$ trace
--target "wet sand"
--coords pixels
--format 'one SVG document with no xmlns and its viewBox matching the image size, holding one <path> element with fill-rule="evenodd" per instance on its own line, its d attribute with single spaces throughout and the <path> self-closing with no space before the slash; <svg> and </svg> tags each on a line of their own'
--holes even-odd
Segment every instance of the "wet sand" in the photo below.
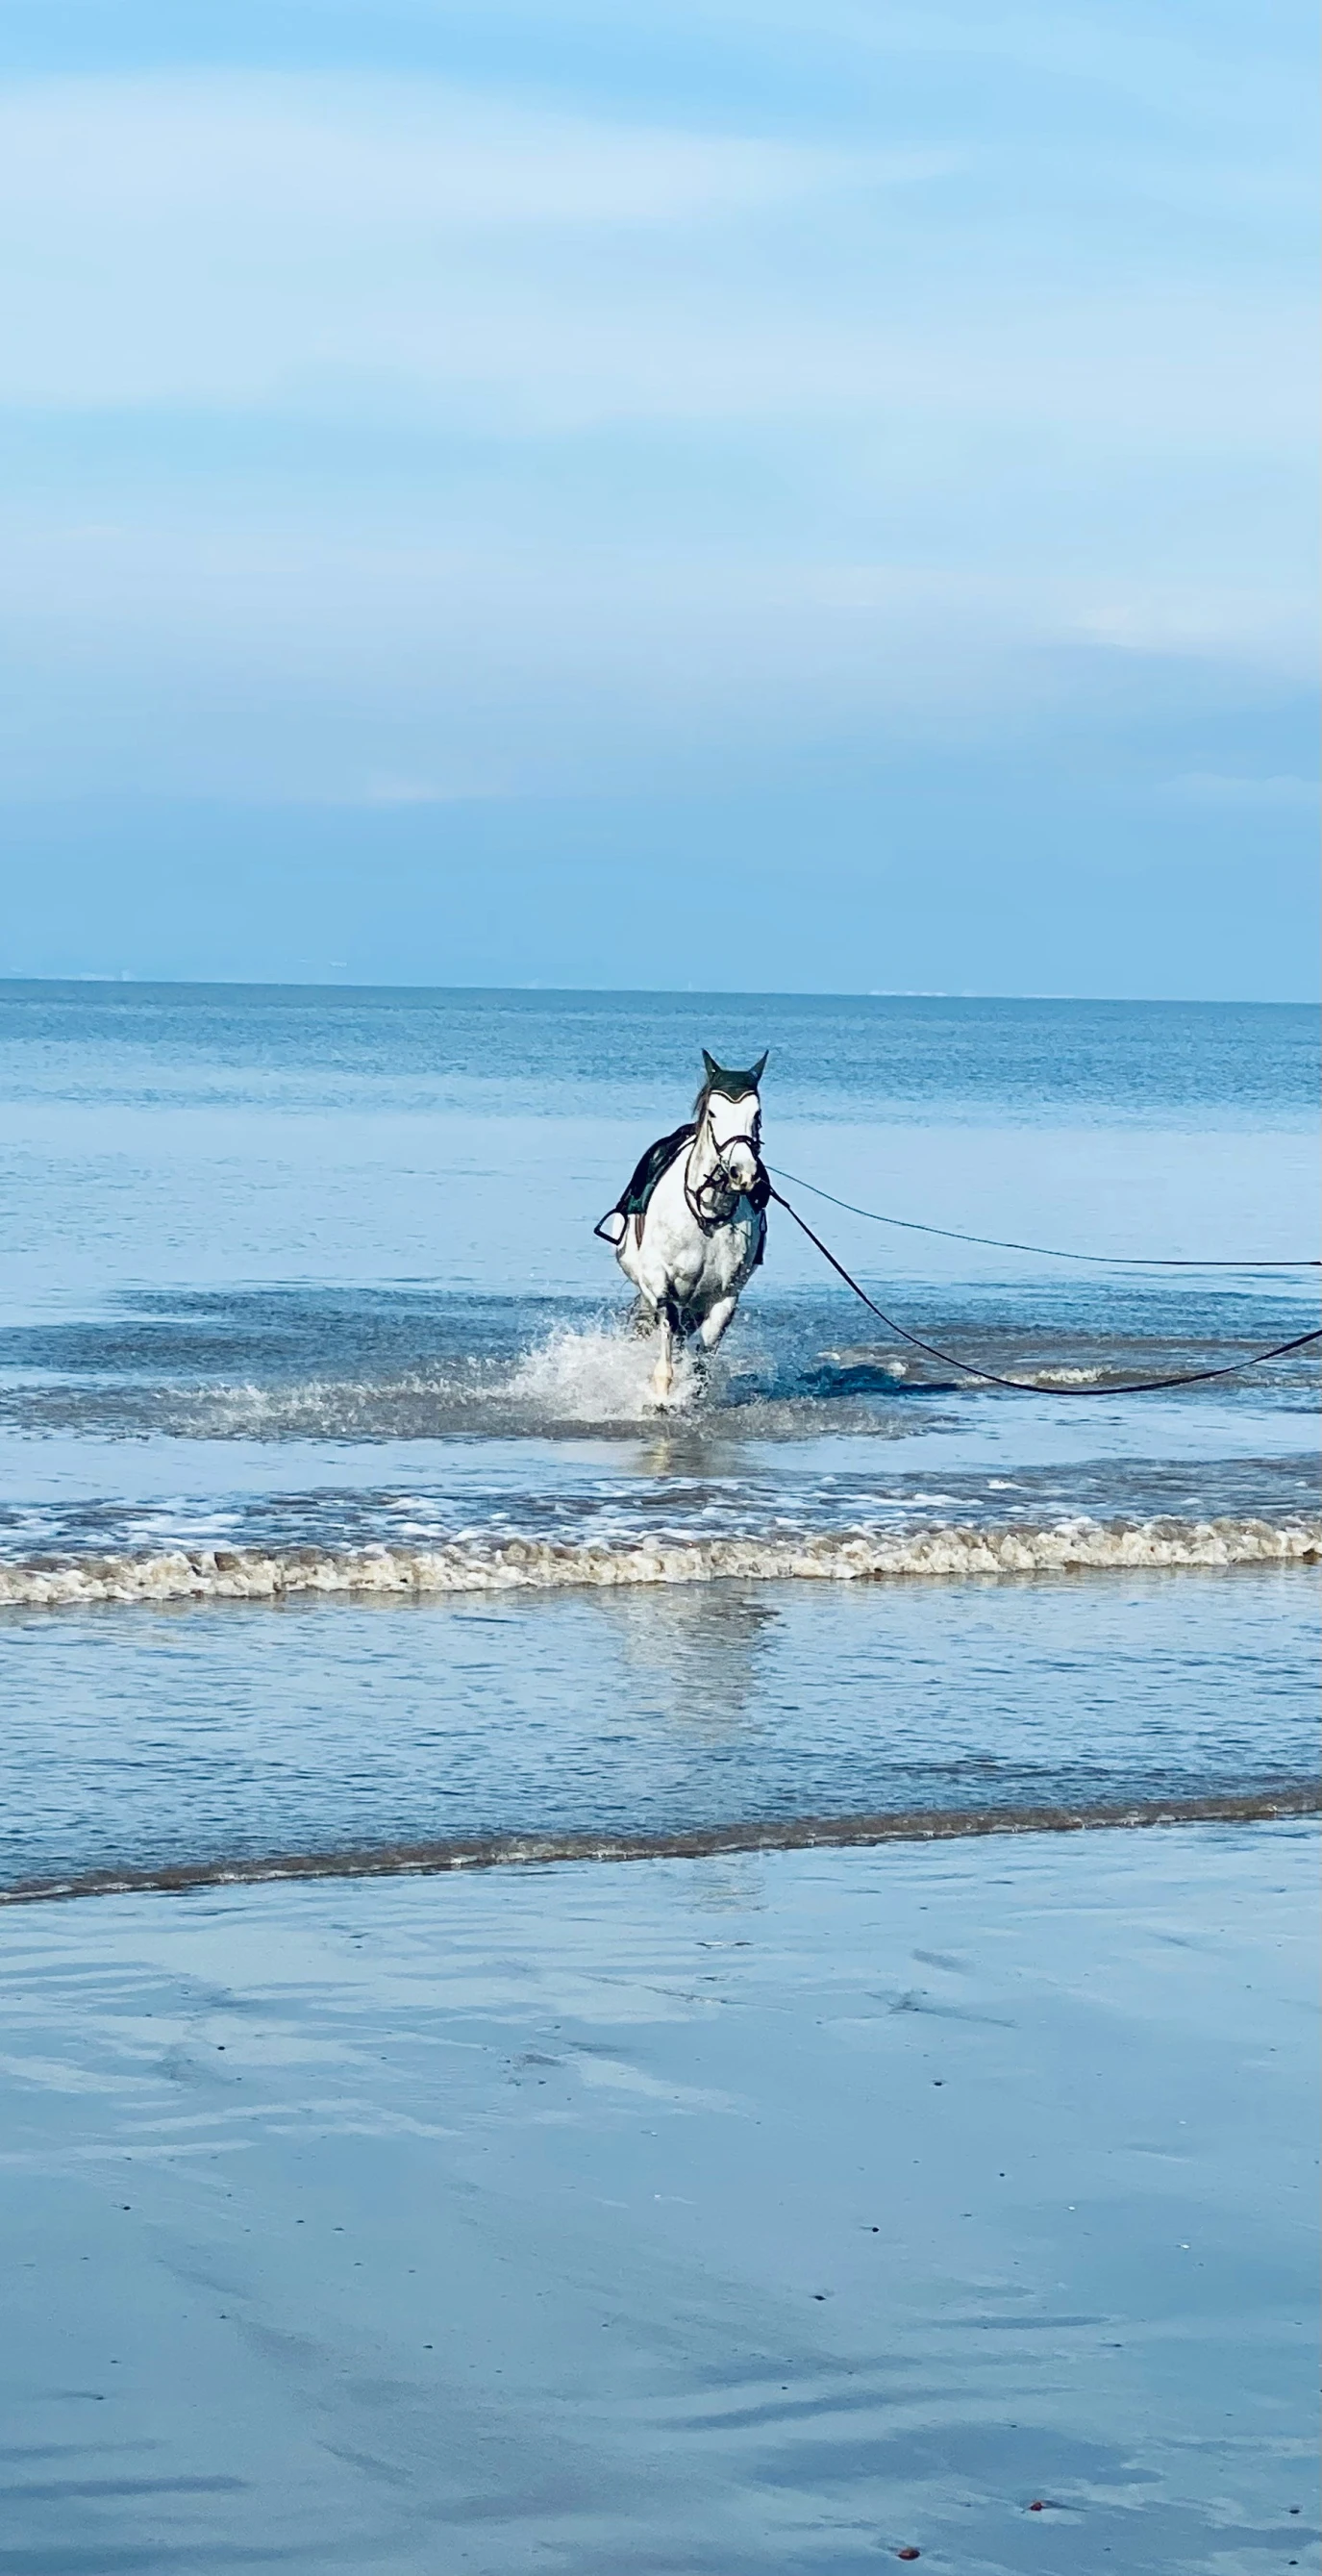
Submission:
<svg viewBox="0 0 1322 2576">
<path fill-rule="evenodd" d="M 925 2568 L 1084 2576 L 1107 2568 L 1243 2576 L 1314 2564 L 1316 1831 L 1286 1822 L 728 1856 L 116 1896 L 11 1909 L 4 1918 L 5 2503 L 0 2576 L 292 2567 L 488 2575 L 868 2570 L 916 2548 Z"/>
</svg>

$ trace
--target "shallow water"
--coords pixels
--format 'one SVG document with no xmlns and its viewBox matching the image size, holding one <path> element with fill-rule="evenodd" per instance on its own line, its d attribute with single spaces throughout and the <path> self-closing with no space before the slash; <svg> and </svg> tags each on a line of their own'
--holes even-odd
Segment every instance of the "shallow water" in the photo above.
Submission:
<svg viewBox="0 0 1322 2576">
<path fill-rule="evenodd" d="M 0 1626 L 0 1687 L 8 1714 L 0 1763 L 0 1889 L 292 1864 L 418 1867 L 531 1851 L 632 1848 L 826 1820 L 837 1830 L 1010 1827 L 1029 1819 L 1315 1794 L 1316 1599 L 1292 1567 L 1167 1574 L 890 1586 L 735 1583 L 493 1600 L 307 1603 L 70 1611 Z"/>
<path fill-rule="evenodd" d="M 1003 1373 L 1048 1373 L 1050 1391 L 1022 1398 L 975 1384 L 885 1335 L 774 1209 L 769 1257 L 708 1380 L 682 1373 L 677 1406 L 658 1417 L 616 1266 L 590 1231 L 648 1140 L 685 1113 L 702 1043 L 732 1062 L 772 1049 L 764 1096 L 771 1162 L 905 1219 L 1118 1255 L 1304 1255 L 1313 1251 L 1317 1014 L 1289 1007 L 0 987 L 0 1176 L 10 1227 L 0 1317 L 0 1643 L 15 1722 L 12 1876 L 195 1857 L 500 1831 L 652 1831 L 720 1819 L 785 1818 L 800 1800 L 845 1815 L 913 1800 L 981 1812 L 995 1728 L 1006 1732 L 1006 1798 L 1067 1805 L 1088 1781 L 1137 1795 L 1128 1653 L 1113 1654 L 1116 1618 L 1189 1641 L 1160 1659 L 1178 1791 L 1225 1795 L 1313 1775 L 1300 1733 L 1319 1522 L 1312 1353 L 1209 1385 L 1133 1398 L 1114 1383 L 1210 1364 L 1308 1329 L 1317 1274 L 1088 1268 L 867 1223 L 799 1193 L 811 1220 L 911 1330 Z M 677 1799 L 651 1759 L 616 1760 L 607 1674 L 635 1712 L 637 1659 L 713 1707 L 766 1707 L 730 1766 L 705 1753 Z M 890 1676 L 903 1638 L 912 1669 L 942 1662 L 953 1730 L 938 1799 L 914 1755 L 923 1700 L 870 1736 L 867 1656 Z M 1005 1613 L 971 1665 L 955 1587 L 1036 1572 L 1067 1589 Z M 1057 1720 L 1022 1769 L 1014 1681 L 1049 1635 Z M 421 1762 L 409 1798 L 387 1787 L 442 1688 L 458 1771 Z M 495 1597 L 505 1625 L 484 1699 L 456 1616 Z M 1275 1674 L 1276 1744 L 1247 1716 L 1246 1626 Z M 247 1776 L 226 1731 L 251 1700 L 256 1753 Z M 559 1625 L 533 1594 L 631 1596 L 567 1608 Z M 135 1605 L 208 1604 L 190 1627 Z M 721 1643 L 692 1665 L 686 1640 L 705 1626 Z M 376 1674 L 370 1729 L 351 1676 Z M 836 1699 L 861 1713 L 839 1732 L 821 1714 Z M 619 1663 L 628 1623 L 647 1643 Z"/>
</svg>

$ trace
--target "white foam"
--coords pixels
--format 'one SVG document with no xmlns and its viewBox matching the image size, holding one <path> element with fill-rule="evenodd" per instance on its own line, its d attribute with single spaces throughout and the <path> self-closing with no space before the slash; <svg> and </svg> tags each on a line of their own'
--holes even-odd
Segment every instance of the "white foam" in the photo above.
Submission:
<svg viewBox="0 0 1322 2576">
<path fill-rule="evenodd" d="M 821 1360 L 841 1368 L 871 1368 L 892 1379 L 903 1379 L 912 1374 L 912 1364 L 904 1358 L 896 1356 L 887 1346 L 861 1345 L 826 1348 L 819 1354 Z"/>
<path fill-rule="evenodd" d="M 404 1422 L 411 1430 L 431 1416 L 448 1416 L 473 1401 L 474 1382 L 461 1374 L 409 1372 L 387 1381 L 310 1379 L 291 1386 L 266 1387 L 247 1382 L 166 1391 L 164 1406 L 172 1426 L 198 1437 L 256 1439 L 373 1437 Z"/>
<path fill-rule="evenodd" d="M 444 1542 L 428 1547 L 374 1546 L 352 1550 L 171 1549 L 137 1554 L 13 1560 L 0 1566 L 0 1606 L 51 1607 L 200 1599 L 254 1601 L 337 1595 L 411 1596 L 759 1580 L 973 1579 L 1143 1569 L 1225 1568 L 1266 1564 L 1315 1564 L 1322 1560 L 1322 1518 L 1274 1523 L 1251 1519 L 1104 1524 L 1080 1518 L 1045 1527 L 944 1525 L 906 1532 L 863 1530 L 825 1535 L 777 1532 L 776 1536 L 574 1544 L 534 1539 Z"/>
</svg>

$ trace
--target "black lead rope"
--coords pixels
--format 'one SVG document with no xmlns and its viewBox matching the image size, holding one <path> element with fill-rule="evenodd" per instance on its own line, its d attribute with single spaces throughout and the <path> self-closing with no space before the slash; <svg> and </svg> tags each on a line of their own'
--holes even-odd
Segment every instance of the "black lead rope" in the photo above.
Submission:
<svg viewBox="0 0 1322 2576">
<path fill-rule="evenodd" d="M 1064 1385 L 1011 1379 L 978 1367 L 915 1336 L 879 1307 L 777 1189 L 770 1189 L 770 1198 L 785 1210 L 850 1289 L 886 1328 L 911 1346 L 979 1381 L 1012 1391 L 1053 1395 L 1099 1397 L 1168 1389 L 1223 1378 L 1303 1348 L 1322 1339 L 1322 1329 L 1315 1329 L 1234 1363 L 1166 1377 L 1108 1385 Z"/>
<path fill-rule="evenodd" d="M 768 1166 L 810 1193 L 868 1221 L 991 1248 L 1004 1249 L 1101 1266 L 1182 1269 L 1290 1270 L 1322 1267 L 1320 1257 L 1277 1260 L 1254 1258 L 1239 1260 L 1214 1258 L 1101 1255 L 984 1236 L 960 1230 L 945 1228 L 859 1207 L 794 1174 Z"/>
</svg>

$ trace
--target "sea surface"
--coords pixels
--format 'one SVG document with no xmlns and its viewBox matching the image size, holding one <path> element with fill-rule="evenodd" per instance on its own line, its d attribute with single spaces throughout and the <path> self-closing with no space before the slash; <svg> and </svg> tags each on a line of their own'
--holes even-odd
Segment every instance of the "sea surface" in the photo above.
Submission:
<svg viewBox="0 0 1322 2576">
<path fill-rule="evenodd" d="M 10 1893 L 324 1866 L 427 1867 L 451 1860 L 1050 1822 L 1292 1810 L 1314 1798 L 1318 1492 L 1314 1350 L 1191 1387 L 1124 1394 L 1127 1381 L 1215 1367 L 1307 1331 L 1316 1320 L 1318 1015 L 1305 1007 L 10 984 L 0 987 L 0 1762 L 0 1883 Z M 774 1206 L 767 1259 L 709 1376 L 682 1371 L 675 1405 L 658 1414 L 614 1259 L 591 1232 L 647 1143 L 687 1115 L 704 1047 L 738 1065 L 767 1050 L 765 1149 L 783 1193 L 907 1332 L 997 1374 L 1044 1379 L 1033 1395 L 986 1386 L 887 1332 Z"/>
</svg>

